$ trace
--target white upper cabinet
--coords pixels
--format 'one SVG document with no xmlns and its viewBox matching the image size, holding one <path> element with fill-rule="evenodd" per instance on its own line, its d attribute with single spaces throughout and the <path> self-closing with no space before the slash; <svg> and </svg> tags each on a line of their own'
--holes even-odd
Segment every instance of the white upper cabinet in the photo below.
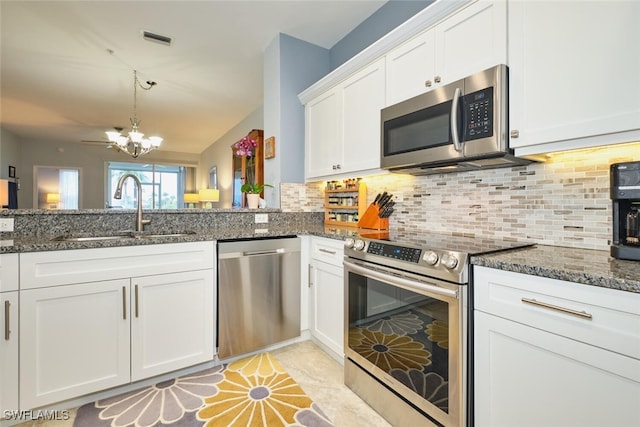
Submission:
<svg viewBox="0 0 640 427">
<path fill-rule="evenodd" d="M 341 125 L 340 107 L 341 103 L 341 93 L 338 88 L 334 88 L 311 101 L 307 104 L 305 109 L 306 123 L 305 127 L 306 137 L 306 145 L 305 149 L 306 159 L 306 179 L 337 173 L 336 169 L 342 159 Z"/>
<path fill-rule="evenodd" d="M 379 168 L 380 144 L 380 109 L 384 107 L 385 97 L 384 59 L 382 58 L 359 71 L 341 83 L 306 104 L 306 180 L 317 180 L 335 175 L 353 173 Z"/>
<path fill-rule="evenodd" d="M 343 123 L 343 149 L 342 172 L 352 172 L 380 168 L 380 110 L 385 106 L 385 74 L 384 59 L 380 59 L 346 81 L 342 87 L 343 107 L 342 111 Z"/>
<path fill-rule="evenodd" d="M 387 106 L 415 96 L 428 90 L 434 86 L 433 79 L 435 72 L 435 30 L 428 30 L 403 44 L 386 55 L 386 84 Z"/>
<path fill-rule="evenodd" d="M 449 83 L 501 63 L 506 63 L 507 55 L 507 7 L 505 1 L 489 1 L 479 0 L 449 17 L 432 28 L 422 33 L 389 52 L 386 56 L 387 78 L 387 106 L 420 94 L 440 85 Z"/>
<path fill-rule="evenodd" d="M 634 1 L 598 2 L 514 1 L 509 3 L 508 23 L 510 82 L 510 127 L 512 134 L 510 145 L 516 149 L 516 155 L 534 154 L 636 140 L 640 139 L 640 27 L 640 2 Z"/>
</svg>

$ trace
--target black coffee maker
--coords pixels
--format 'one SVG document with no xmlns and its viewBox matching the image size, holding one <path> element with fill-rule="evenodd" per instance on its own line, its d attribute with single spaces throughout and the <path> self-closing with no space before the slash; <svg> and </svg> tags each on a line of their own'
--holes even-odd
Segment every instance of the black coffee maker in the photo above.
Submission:
<svg viewBox="0 0 640 427">
<path fill-rule="evenodd" d="M 640 161 L 630 162 L 612 164 L 610 169 L 611 187 L 610 193 L 613 205 L 613 243 L 611 247 L 611 257 L 628 260 L 640 260 Z"/>
</svg>

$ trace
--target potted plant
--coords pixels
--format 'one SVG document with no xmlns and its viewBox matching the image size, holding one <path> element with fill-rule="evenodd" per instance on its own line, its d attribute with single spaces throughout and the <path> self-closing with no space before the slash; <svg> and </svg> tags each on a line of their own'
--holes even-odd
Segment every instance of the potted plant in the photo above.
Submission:
<svg viewBox="0 0 640 427">
<path fill-rule="evenodd" d="M 259 203 L 260 195 L 263 191 L 265 187 L 269 187 L 273 188 L 273 186 L 268 184 L 257 184 L 259 183 L 252 184 L 246 183 L 241 186 L 241 192 L 246 193 L 247 199 L 247 203 L 249 208 L 258 208 Z"/>
</svg>

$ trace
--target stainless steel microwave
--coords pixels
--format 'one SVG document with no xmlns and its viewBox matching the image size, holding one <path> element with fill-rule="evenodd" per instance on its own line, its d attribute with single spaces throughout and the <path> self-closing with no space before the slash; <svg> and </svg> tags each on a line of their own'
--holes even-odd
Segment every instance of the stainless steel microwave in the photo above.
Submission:
<svg viewBox="0 0 640 427">
<path fill-rule="evenodd" d="M 515 158 L 508 144 L 508 70 L 506 65 L 499 65 L 385 108 L 381 112 L 381 167 L 390 171 L 422 175 L 488 168 L 506 167 L 530 163 L 527 159 Z"/>
</svg>

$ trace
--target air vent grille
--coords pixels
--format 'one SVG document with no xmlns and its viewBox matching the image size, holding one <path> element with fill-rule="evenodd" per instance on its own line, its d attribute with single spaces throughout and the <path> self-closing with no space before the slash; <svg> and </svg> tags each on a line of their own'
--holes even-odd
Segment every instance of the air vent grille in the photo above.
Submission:
<svg viewBox="0 0 640 427">
<path fill-rule="evenodd" d="M 143 30 L 142 33 L 143 38 L 146 40 L 162 44 L 167 46 L 171 46 L 172 39 L 171 37 L 165 36 L 159 34 L 153 33 L 149 31 Z"/>
</svg>

